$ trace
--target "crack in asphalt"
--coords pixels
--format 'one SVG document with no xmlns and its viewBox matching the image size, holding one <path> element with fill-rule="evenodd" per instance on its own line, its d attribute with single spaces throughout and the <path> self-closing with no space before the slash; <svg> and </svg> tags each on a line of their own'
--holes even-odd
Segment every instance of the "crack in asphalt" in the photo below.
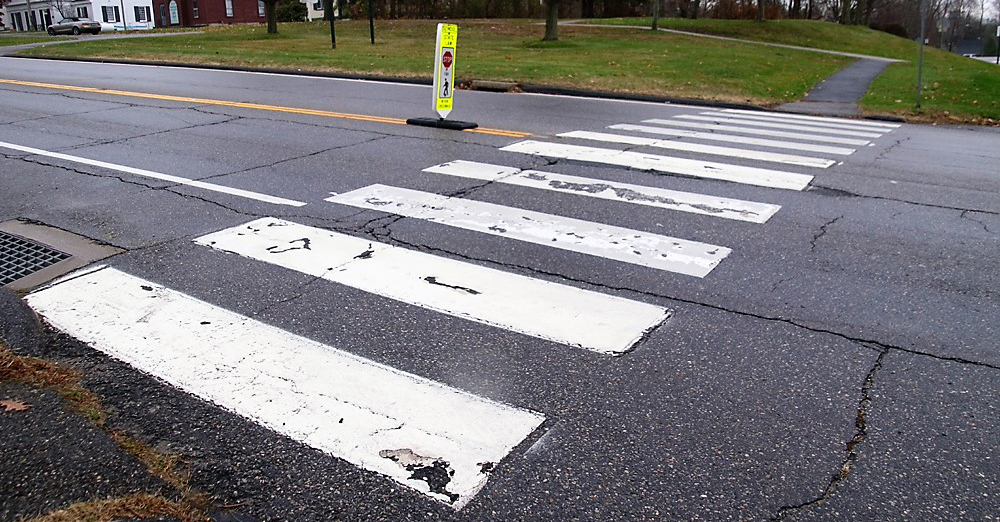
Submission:
<svg viewBox="0 0 1000 522">
<path fill-rule="evenodd" d="M 831 226 L 844 217 L 846 215 L 842 215 L 829 221 L 820 227 L 820 229 L 816 235 L 811 239 L 810 244 L 810 253 L 815 252 L 817 245 L 818 240 L 824 236 L 827 232 L 827 228 Z"/>
<path fill-rule="evenodd" d="M 853 197 L 867 199 L 873 199 L 890 201 L 914 205 L 924 207 L 969 212 L 974 212 L 992 215 L 1000 215 L 999 211 L 990 211 L 978 209 L 967 209 L 958 207 L 920 202 L 883 196 L 868 195 L 852 192 L 842 189 L 812 183 L 811 188 L 832 192 L 832 197 Z"/>
<path fill-rule="evenodd" d="M 818 496 L 800 504 L 782 506 L 776 515 L 769 520 L 772 522 L 783 520 L 790 513 L 806 509 L 823 503 L 833 496 L 849 476 L 860 454 L 856 447 L 867 439 L 868 416 L 873 398 L 871 394 L 875 384 L 875 379 L 883 364 L 885 356 L 890 352 L 890 348 L 881 348 L 874 364 L 867 374 L 860 391 L 860 397 L 858 403 L 854 433 L 851 439 L 846 443 L 845 448 L 846 455 L 837 470 L 831 477 L 829 482 Z"/>
<path fill-rule="evenodd" d="M 371 235 L 377 239 L 388 241 L 394 244 L 425 252 L 434 252 L 466 260 L 495 265 L 501 267 L 587 285 L 605 290 L 628 292 L 647 297 L 687 304 L 738 315 L 767 321 L 781 323 L 815 333 L 827 334 L 856 344 L 876 346 L 878 350 L 885 349 L 932 358 L 932 359 L 1000 370 L 999 365 L 952 356 L 941 355 L 856 336 L 824 328 L 809 325 L 790 318 L 766 315 L 727 307 L 720 305 L 638 289 L 626 286 L 617 286 L 592 281 L 555 272 L 551 272 L 529 266 L 475 257 L 446 249 L 409 242 L 392 236 L 392 231 L 384 226 L 384 231 L 376 235 L 365 229 L 354 231 Z M 394 223 L 405 218 L 402 216 L 392 216 Z"/>
<path fill-rule="evenodd" d="M 83 148 L 113 144 L 124 143 L 131 140 L 160 135 L 177 131 L 181 131 L 224 124 L 243 119 L 243 117 L 237 116 L 221 121 L 197 124 L 192 124 L 187 126 L 151 132 L 127 137 L 108 140 L 100 140 L 73 146 L 66 148 L 56 150 L 59 152 L 64 152 L 76 150 Z"/>
<path fill-rule="evenodd" d="M 986 213 L 981 211 L 971 210 L 963 210 L 960 215 L 960 219 L 961 218 L 971 221 L 980 225 L 986 232 L 992 234 L 996 233 L 990 230 L 987 224 L 967 215 L 971 212 L 975 212 Z"/>
<path fill-rule="evenodd" d="M 303 159 L 315 156 L 340 149 L 368 144 L 380 140 L 386 139 L 390 136 L 380 135 L 373 138 L 354 143 L 339 145 L 321 150 L 279 160 L 266 164 L 254 166 L 230 172 L 217 174 L 198 179 L 198 181 L 204 181 L 248 172 L 259 169 L 270 168 L 284 163 Z"/>
<path fill-rule="evenodd" d="M 896 140 L 895 142 L 889 145 L 885 148 L 874 158 L 873 162 L 876 162 L 884 160 L 890 151 L 895 148 L 906 142 L 911 140 L 911 137 L 907 136 Z"/>
</svg>

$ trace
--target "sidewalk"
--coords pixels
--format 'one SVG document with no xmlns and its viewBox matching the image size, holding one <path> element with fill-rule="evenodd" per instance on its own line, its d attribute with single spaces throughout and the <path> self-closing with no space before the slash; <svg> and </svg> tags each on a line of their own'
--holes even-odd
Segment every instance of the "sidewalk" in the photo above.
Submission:
<svg viewBox="0 0 1000 522">
<path fill-rule="evenodd" d="M 890 62 L 867 59 L 859 59 L 851 64 L 818 83 L 800 100 L 779 106 L 778 110 L 801 113 L 837 116 L 853 116 L 859 114 L 858 101 L 863 97 L 872 81 L 888 66 Z"/>
</svg>

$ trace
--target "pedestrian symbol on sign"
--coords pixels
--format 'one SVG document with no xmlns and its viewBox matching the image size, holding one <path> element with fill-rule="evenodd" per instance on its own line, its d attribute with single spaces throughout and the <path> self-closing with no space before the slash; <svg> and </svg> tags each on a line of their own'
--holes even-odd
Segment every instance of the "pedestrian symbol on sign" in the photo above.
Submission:
<svg viewBox="0 0 1000 522">
<path fill-rule="evenodd" d="M 440 80 L 439 82 L 440 88 L 438 98 L 451 98 L 451 92 L 453 88 L 453 74 L 454 52 L 454 48 L 443 48 L 441 55 Z"/>
</svg>

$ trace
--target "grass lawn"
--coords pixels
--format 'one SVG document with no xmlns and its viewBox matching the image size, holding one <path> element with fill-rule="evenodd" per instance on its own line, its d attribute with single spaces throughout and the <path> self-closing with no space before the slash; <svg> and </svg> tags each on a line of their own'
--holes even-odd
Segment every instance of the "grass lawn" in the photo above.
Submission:
<svg viewBox="0 0 1000 522">
<path fill-rule="evenodd" d="M 849 58 L 674 35 L 639 32 L 632 29 L 561 27 L 559 42 L 542 42 L 543 27 L 521 22 L 476 20 L 459 22 L 459 48 L 456 61 L 459 79 L 513 80 L 527 83 L 770 104 L 798 99 L 815 83 L 850 62 Z M 331 51 L 328 25 L 322 22 L 282 24 L 278 35 L 267 35 L 262 25 L 209 27 L 202 33 L 167 37 L 85 41 L 73 44 L 30 49 L 19 54 L 32 55 L 116 58 L 365 73 L 394 76 L 429 77 L 432 71 L 434 21 L 377 21 L 377 46 L 368 44 L 367 20 L 337 22 L 338 49 Z"/>
<path fill-rule="evenodd" d="M 684 19 L 664 18 L 659 27 L 716 35 L 858 53 L 908 60 L 909 63 L 891 64 L 883 74 L 873 82 L 861 103 L 862 108 L 871 113 L 895 113 L 919 120 L 968 122 L 1000 124 L 1000 67 L 932 48 L 925 47 L 924 81 L 922 109 L 915 109 L 918 46 L 916 42 L 859 26 L 845 26 L 828 22 L 797 20 L 768 21 L 762 24 L 745 20 Z M 651 18 L 596 19 L 593 23 L 649 26 Z"/>
<path fill-rule="evenodd" d="M 66 40 L 66 38 L 43 36 L 0 36 L 0 47 L 43 42 L 62 40 Z"/>
</svg>

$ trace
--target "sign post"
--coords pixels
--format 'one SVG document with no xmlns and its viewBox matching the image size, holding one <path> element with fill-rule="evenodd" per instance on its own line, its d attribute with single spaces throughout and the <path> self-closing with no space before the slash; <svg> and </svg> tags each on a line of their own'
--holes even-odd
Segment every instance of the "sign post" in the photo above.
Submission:
<svg viewBox="0 0 1000 522">
<path fill-rule="evenodd" d="M 432 83 L 433 108 L 439 118 L 412 118 L 407 120 L 408 124 L 460 130 L 476 128 L 477 124 L 446 119 L 453 109 L 456 77 L 454 73 L 457 53 L 457 25 L 438 23 L 435 50 L 433 85 Z"/>
<path fill-rule="evenodd" d="M 997 41 L 996 60 L 996 64 L 1000 65 L 1000 25 L 998 25 L 996 31 Z"/>
</svg>

